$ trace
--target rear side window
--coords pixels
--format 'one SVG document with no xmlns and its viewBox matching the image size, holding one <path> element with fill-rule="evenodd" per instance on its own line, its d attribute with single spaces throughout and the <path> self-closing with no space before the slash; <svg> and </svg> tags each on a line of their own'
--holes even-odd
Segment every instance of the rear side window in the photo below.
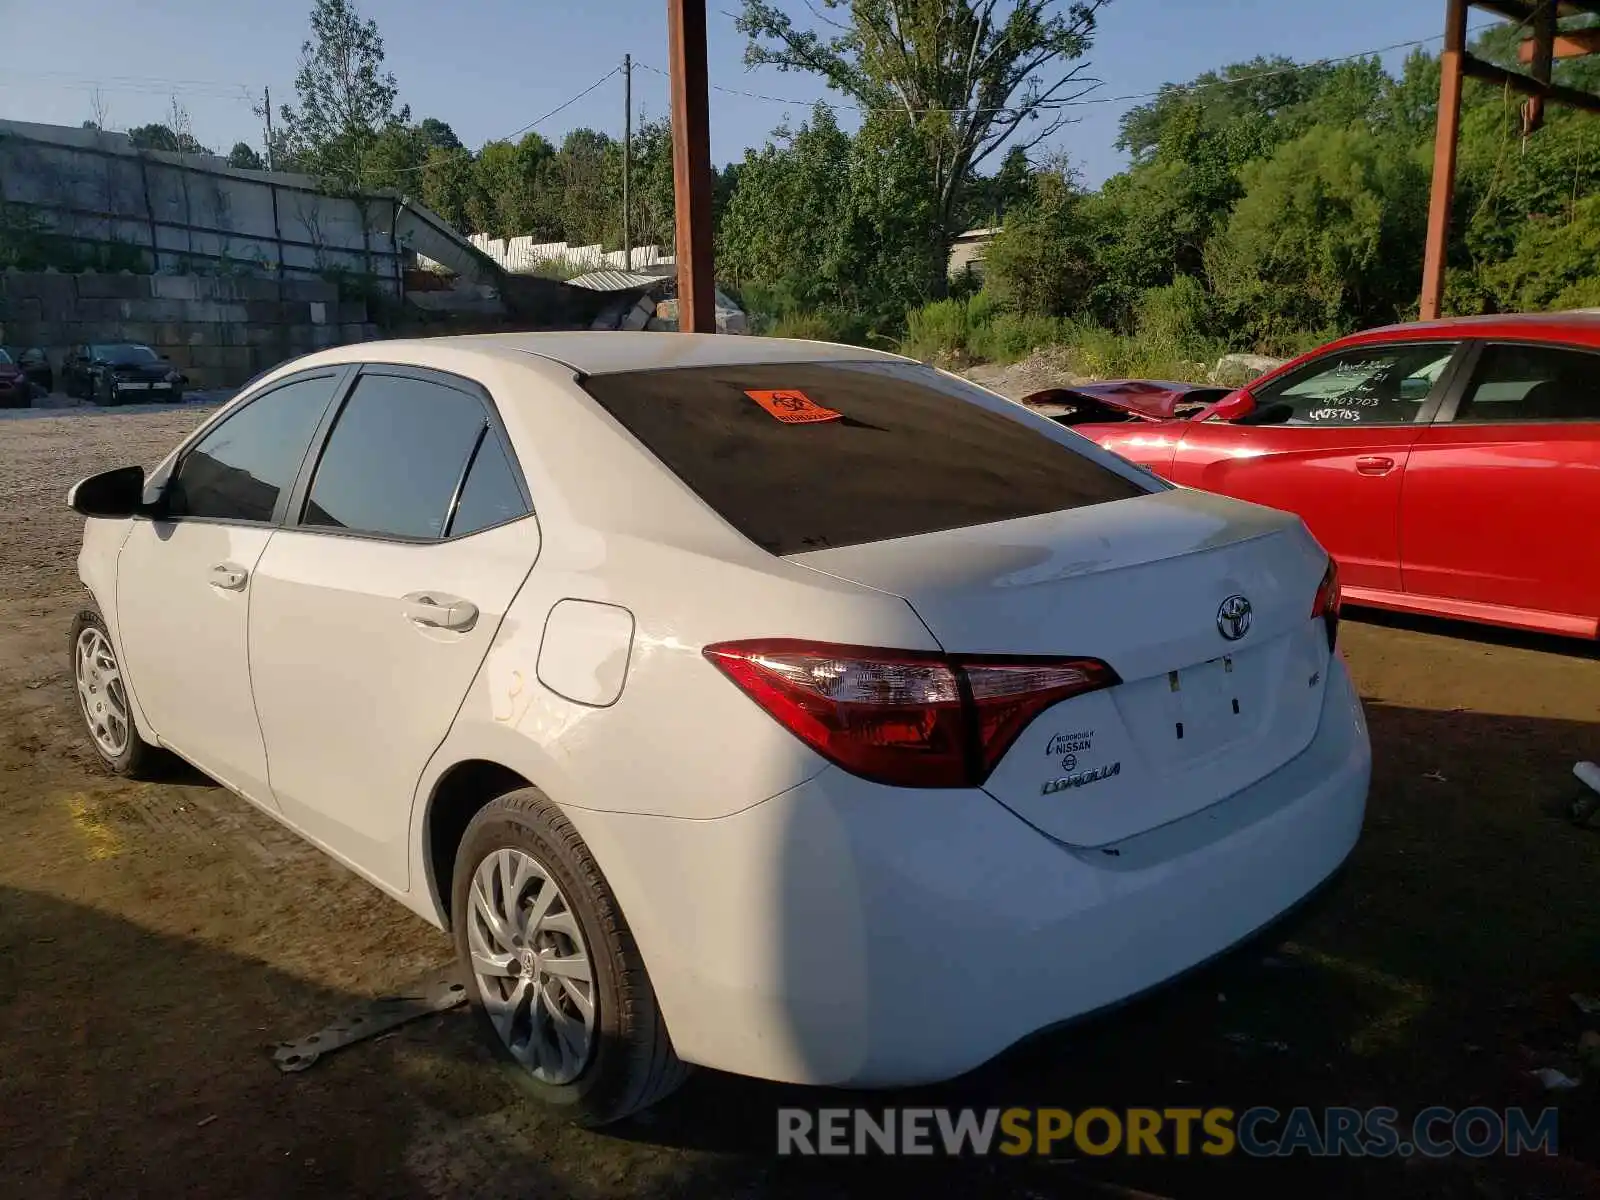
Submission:
<svg viewBox="0 0 1600 1200">
<path fill-rule="evenodd" d="M 409 376 L 363 373 L 334 424 L 312 482 L 302 524 L 409 539 L 441 539 L 471 457 L 488 425 L 483 405 L 473 394 L 429 380 Z"/>
<path fill-rule="evenodd" d="M 463 484 L 455 511 L 446 532 L 449 537 L 463 536 L 525 516 L 529 511 L 512 465 L 498 436 L 491 429 L 486 432 Z"/>
<path fill-rule="evenodd" d="M 280 497 L 291 487 L 335 390 L 337 375 L 329 374 L 289 382 L 251 400 L 200 438 L 182 457 L 165 494 L 166 515 L 176 518 L 271 522 Z"/>
<path fill-rule="evenodd" d="M 1490 344 L 1484 347 L 1472 384 L 1454 418 L 1456 422 L 1600 421 L 1600 355 L 1555 346 L 1526 344 Z"/>
<path fill-rule="evenodd" d="M 621 373 L 589 377 L 583 384 L 589 394 L 716 512 L 756 544 L 781 555 L 890 539 L 1081 507 L 1144 495 L 1151 491 L 1027 424 L 962 397 L 962 385 L 924 368 L 898 364 L 836 363 L 828 364 L 766 364 Z"/>
</svg>

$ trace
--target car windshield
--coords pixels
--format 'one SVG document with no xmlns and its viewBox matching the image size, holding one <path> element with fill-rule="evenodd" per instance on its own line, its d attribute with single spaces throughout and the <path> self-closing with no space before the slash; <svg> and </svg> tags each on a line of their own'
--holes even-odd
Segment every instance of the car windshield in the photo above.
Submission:
<svg viewBox="0 0 1600 1200">
<path fill-rule="evenodd" d="M 149 347 L 135 344 L 110 344 L 92 346 L 92 357 L 117 365 L 144 365 L 159 362 L 159 357 Z"/>
<path fill-rule="evenodd" d="M 11 364 L 13 361 L 9 355 L 4 349 L 0 349 L 0 364 Z"/>
<path fill-rule="evenodd" d="M 592 376 L 581 386 L 719 515 L 752 541 L 777 555 L 866 543 L 1077 508 L 1144 495 L 1155 485 L 1142 485 L 1029 423 L 985 406 L 983 393 L 959 380 L 916 365 L 855 362 L 744 365 L 628 372 Z"/>
</svg>

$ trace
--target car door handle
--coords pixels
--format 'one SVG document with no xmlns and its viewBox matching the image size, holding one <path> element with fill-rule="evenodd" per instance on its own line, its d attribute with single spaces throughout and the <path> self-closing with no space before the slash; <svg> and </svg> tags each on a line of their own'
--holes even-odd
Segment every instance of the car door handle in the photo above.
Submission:
<svg viewBox="0 0 1600 1200">
<path fill-rule="evenodd" d="M 223 590 L 238 591 L 245 587 L 248 577 L 248 572 L 238 565 L 224 562 L 212 566 L 209 575 L 210 586 Z"/>
<path fill-rule="evenodd" d="M 403 597 L 404 613 L 407 619 L 420 627 L 460 631 L 466 631 L 474 625 L 478 615 L 478 609 L 471 602 L 457 598 L 430 593 L 413 593 Z"/>
<path fill-rule="evenodd" d="M 1382 476 L 1387 474 L 1395 467 L 1394 459 L 1383 456 L 1360 456 L 1355 461 L 1355 466 L 1358 473 L 1370 476 Z"/>
</svg>

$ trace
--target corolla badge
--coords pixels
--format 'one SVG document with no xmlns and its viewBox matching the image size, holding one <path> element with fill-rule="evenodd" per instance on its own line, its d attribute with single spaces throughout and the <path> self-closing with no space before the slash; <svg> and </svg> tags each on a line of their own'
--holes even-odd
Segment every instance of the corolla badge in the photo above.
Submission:
<svg viewBox="0 0 1600 1200">
<path fill-rule="evenodd" d="M 1252 621 L 1252 607 L 1250 601 L 1242 595 L 1234 594 L 1226 598 L 1219 607 L 1216 620 L 1218 630 L 1226 640 L 1236 641 L 1244 637 L 1250 628 Z"/>
</svg>

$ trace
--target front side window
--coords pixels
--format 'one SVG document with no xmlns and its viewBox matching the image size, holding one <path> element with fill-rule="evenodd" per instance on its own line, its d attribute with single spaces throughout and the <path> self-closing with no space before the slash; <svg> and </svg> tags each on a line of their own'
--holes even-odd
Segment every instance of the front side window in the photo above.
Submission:
<svg viewBox="0 0 1600 1200">
<path fill-rule="evenodd" d="M 751 541 L 777 555 L 871 542 L 1054 512 L 1145 495 L 1163 485 L 1142 485 L 1016 417 L 985 407 L 971 386 L 917 365 L 835 362 L 681 368 L 594 375 L 581 384 L 597 402 L 721 517 Z"/>
<path fill-rule="evenodd" d="M 1454 422 L 1600 421 L 1600 355 L 1562 347 L 1511 343 L 1485 345 L 1472 381 L 1454 417 Z"/>
<path fill-rule="evenodd" d="M 1261 407 L 1280 403 L 1292 409 L 1288 424 L 1329 426 L 1406 424 L 1414 422 L 1456 349 L 1455 343 L 1409 343 L 1358 347 L 1324 356 L 1280 378 L 1250 389 Z"/>
<path fill-rule="evenodd" d="M 180 518 L 270 522 L 280 499 L 291 488 L 317 428 L 332 398 L 339 375 L 332 373 L 288 382 L 253 399 L 208 432 L 183 455 L 164 496 L 165 515 Z"/>
<path fill-rule="evenodd" d="M 428 379 L 374 372 L 362 375 L 337 418 L 313 478 L 302 525 L 411 539 L 437 539 L 443 537 L 469 462 L 489 424 L 480 399 L 467 391 Z"/>
</svg>

